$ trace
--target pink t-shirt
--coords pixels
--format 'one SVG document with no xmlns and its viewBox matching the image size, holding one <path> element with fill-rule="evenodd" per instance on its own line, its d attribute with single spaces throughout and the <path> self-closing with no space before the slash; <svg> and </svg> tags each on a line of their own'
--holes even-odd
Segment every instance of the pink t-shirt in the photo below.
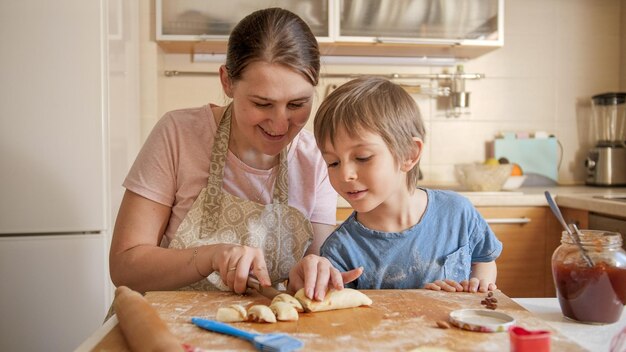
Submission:
<svg viewBox="0 0 626 352">
<path fill-rule="evenodd" d="M 153 201 L 172 207 L 172 212 L 165 233 L 169 241 L 173 239 L 179 226 L 202 189 L 206 187 L 211 153 L 217 127 L 210 104 L 202 107 L 172 111 L 165 114 L 155 126 L 139 153 L 123 184 L 127 189 Z M 326 165 L 311 133 L 303 129 L 294 139 L 288 153 L 289 205 L 296 208 L 313 223 L 334 225 L 336 221 L 336 207 L 337 195 L 329 182 Z M 266 204 L 271 203 L 275 173 L 271 170 L 259 170 L 246 165 L 228 150 L 224 172 L 223 188 L 229 193 L 242 198 Z"/>
</svg>

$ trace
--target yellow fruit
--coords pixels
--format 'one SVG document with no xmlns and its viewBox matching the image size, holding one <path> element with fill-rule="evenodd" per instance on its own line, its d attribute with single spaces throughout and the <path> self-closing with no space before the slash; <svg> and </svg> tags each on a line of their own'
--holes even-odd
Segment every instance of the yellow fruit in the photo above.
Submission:
<svg viewBox="0 0 626 352">
<path fill-rule="evenodd" d="M 483 163 L 486 165 L 498 165 L 500 164 L 498 160 L 494 158 L 490 158 L 488 159 Z"/>
<path fill-rule="evenodd" d="M 512 171 L 511 172 L 511 176 L 522 176 L 523 174 L 523 172 L 521 168 L 517 163 L 513 163 Z"/>
</svg>

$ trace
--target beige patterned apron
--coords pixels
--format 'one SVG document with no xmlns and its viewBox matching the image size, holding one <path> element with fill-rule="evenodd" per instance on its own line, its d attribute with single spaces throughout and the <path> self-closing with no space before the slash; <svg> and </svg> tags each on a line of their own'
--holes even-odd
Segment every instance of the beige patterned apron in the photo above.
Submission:
<svg viewBox="0 0 626 352">
<path fill-rule="evenodd" d="M 231 195 L 222 189 L 222 183 L 230 133 L 231 119 L 231 106 L 227 106 L 217 131 L 211 155 L 209 175 L 206 188 L 203 188 L 178 229 L 175 238 L 169 243 L 169 248 L 181 249 L 219 243 L 234 243 L 262 249 L 270 277 L 273 283 L 286 279 L 291 269 L 303 256 L 312 239 L 312 225 L 299 210 L 288 205 L 287 151 L 283 150 L 280 154 L 280 160 L 271 204 L 263 205 Z M 222 281 L 218 272 L 212 272 L 210 276 L 180 290 L 229 290 Z"/>
</svg>

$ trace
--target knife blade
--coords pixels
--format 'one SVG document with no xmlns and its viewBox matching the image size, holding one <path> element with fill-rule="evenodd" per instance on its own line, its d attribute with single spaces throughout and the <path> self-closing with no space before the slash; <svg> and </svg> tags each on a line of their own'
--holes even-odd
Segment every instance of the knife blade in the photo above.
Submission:
<svg viewBox="0 0 626 352">
<path fill-rule="evenodd" d="M 253 277 L 249 276 L 247 282 L 247 287 L 251 288 L 257 291 L 258 293 L 271 300 L 276 296 L 282 293 L 284 293 L 283 292 L 276 290 L 274 287 L 270 286 L 265 287 L 261 285 L 257 279 Z"/>
</svg>

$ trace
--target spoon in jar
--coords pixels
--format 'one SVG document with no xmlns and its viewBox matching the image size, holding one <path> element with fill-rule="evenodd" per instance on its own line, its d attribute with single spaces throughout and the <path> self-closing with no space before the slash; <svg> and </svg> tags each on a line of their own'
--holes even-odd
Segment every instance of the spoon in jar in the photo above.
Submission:
<svg viewBox="0 0 626 352">
<path fill-rule="evenodd" d="M 577 245 L 581 252 L 583 258 L 589 267 L 593 267 L 594 263 L 593 262 L 580 242 L 579 233 L 577 227 L 573 227 L 576 229 L 576 234 L 573 233 L 571 229 L 566 222 L 561 213 L 558 207 L 554 201 L 549 191 L 545 191 L 545 196 L 552 212 L 563 227 L 569 236 L 572 241 Z M 575 226 L 575 224 L 572 225 Z"/>
</svg>

